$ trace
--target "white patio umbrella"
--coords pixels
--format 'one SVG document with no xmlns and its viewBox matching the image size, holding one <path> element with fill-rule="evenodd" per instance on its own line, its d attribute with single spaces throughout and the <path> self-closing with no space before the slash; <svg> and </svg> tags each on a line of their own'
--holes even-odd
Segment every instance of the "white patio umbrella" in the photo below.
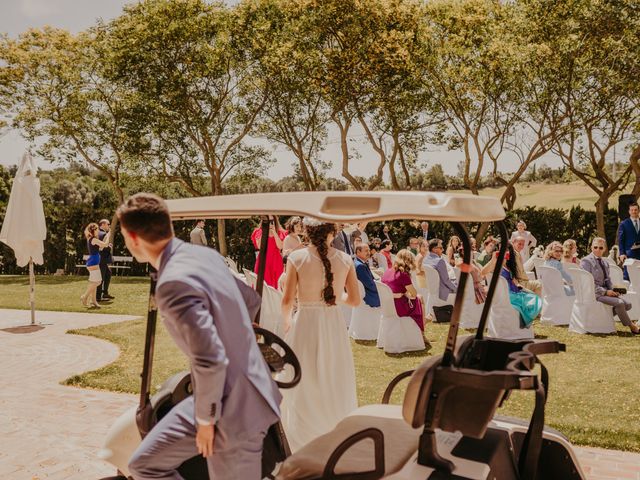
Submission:
<svg viewBox="0 0 640 480">
<path fill-rule="evenodd" d="M 24 153 L 14 180 L 5 216 L 0 233 L 0 241 L 6 244 L 14 250 L 18 266 L 22 267 L 29 264 L 30 288 L 31 324 L 35 324 L 35 285 L 34 264 L 43 264 L 43 242 L 46 237 L 46 225 L 42 201 L 40 197 L 40 182 L 37 176 L 37 169 L 33 159 L 29 153 Z"/>
</svg>

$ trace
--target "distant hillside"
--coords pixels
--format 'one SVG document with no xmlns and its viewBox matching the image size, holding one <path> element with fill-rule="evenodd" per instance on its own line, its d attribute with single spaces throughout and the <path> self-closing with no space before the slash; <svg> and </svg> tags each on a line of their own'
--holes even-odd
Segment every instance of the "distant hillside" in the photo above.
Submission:
<svg viewBox="0 0 640 480">
<path fill-rule="evenodd" d="M 583 184 L 578 182 L 563 184 L 525 183 L 517 185 L 517 200 L 514 208 L 519 208 L 530 206 L 553 208 L 562 208 L 567 209 L 575 205 L 590 210 L 595 210 L 594 204 L 597 198 L 593 191 Z M 494 196 L 499 198 L 503 194 L 504 189 L 487 188 L 480 191 L 480 195 Z M 619 194 L 615 194 L 610 200 L 609 207 L 617 209 L 617 203 Z M 469 192 L 462 190 L 454 190 L 457 192 Z"/>
</svg>

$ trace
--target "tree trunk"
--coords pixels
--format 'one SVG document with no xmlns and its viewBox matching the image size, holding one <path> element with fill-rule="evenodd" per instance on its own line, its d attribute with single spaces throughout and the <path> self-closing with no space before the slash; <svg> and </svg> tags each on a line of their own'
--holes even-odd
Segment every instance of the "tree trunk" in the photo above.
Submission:
<svg viewBox="0 0 640 480">
<path fill-rule="evenodd" d="M 226 228 L 225 219 L 217 219 L 217 232 L 218 244 L 219 248 L 218 249 L 221 255 L 225 257 L 227 256 Z"/>
<path fill-rule="evenodd" d="M 605 233 L 605 213 L 607 209 L 608 205 L 608 195 L 603 191 L 595 203 L 596 211 L 596 217 L 597 233 L 599 237 L 606 238 Z"/>
</svg>

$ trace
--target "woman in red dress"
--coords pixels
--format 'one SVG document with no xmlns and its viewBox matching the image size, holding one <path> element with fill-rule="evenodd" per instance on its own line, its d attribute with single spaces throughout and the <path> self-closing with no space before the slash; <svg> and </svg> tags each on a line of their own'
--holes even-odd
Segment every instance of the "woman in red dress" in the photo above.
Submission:
<svg viewBox="0 0 640 480">
<path fill-rule="evenodd" d="M 264 280 L 266 284 L 277 289 L 277 283 L 284 270 L 281 250 L 283 246 L 283 239 L 286 237 L 287 233 L 280 225 L 276 216 L 270 222 L 269 231 L 269 235 L 266 258 L 266 266 L 264 276 Z M 260 246 L 262 232 L 260 225 L 252 232 L 251 239 L 256 250 L 259 250 Z M 258 254 L 257 256 L 254 268 L 254 272 L 258 272 L 260 257 Z"/>
</svg>

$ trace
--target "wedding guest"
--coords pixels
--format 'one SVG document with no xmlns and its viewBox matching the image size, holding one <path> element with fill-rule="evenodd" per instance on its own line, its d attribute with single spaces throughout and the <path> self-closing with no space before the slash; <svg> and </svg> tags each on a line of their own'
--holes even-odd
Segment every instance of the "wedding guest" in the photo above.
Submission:
<svg viewBox="0 0 640 480">
<path fill-rule="evenodd" d="M 526 243 L 525 237 L 517 236 L 512 240 L 511 244 L 514 250 L 518 255 L 513 259 L 516 264 L 517 269 L 516 278 L 519 284 L 540 296 L 542 291 L 542 283 L 538 280 L 533 280 L 528 278 L 524 265 L 523 257 L 521 253 L 525 247 Z"/>
<path fill-rule="evenodd" d="M 96 298 L 98 302 L 105 300 L 112 300 L 116 298 L 109 293 L 110 280 L 112 276 L 110 266 L 113 262 L 112 251 L 113 246 L 110 242 L 107 247 L 100 248 L 100 270 L 102 278 L 102 283 L 97 287 L 96 294 Z M 104 241 L 110 231 L 110 221 L 106 219 L 102 219 L 99 223 L 99 229 L 98 236 L 99 240 Z"/>
<path fill-rule="evenodd" d="M 411 252 L 414 256 L 418 254 L 419 243 L 417 238 L 413 237 L 412 236 L 409 240 L 409 244 L 407 249 Z"/>
<path fill-rule="evenodd" d="M 284 225 L 288 235 L 284 238 L 283 243 L 282 253 L 285 258 L 293 251 L 304 247 L 302 240 L 303 230 L 302 219 L 298 216 L 291 216 Z"/>
<path fill-rule="evenodd" d="M 563 246 L 557 240 L 549 244 L 546 249 L 544 255 L 545 262 L 544 265 L 552 267 L 556 269 L 560 272 L 564 282 L 564 288 L 566 296 L 574 296 L 575 294 L 572 284 L 573 282 L 571 277 L 567 271 L 563 268 L 561 260 L 563 252 Z"/>
<path fill-rule="evenodd" d="M 190 243 L 194 244 L 206 246 L 207 244 L 207 240 L 206 235 L 204 229 L 205 224 L 205 220 L 200 219 L 196 221 L 196 224 L 190 233 Z"/>
<path fill-rule="evenodd" d="M 366 244 L 363 243 L 355 247 L 356 251 L 354 263 L 357 277 L 364 287 L 365 293 L 363 300 L 365 304 L 371 307 L 376 308 L 381 306 L 379 295 L 375 283 L 374 277 L 369 265 L 370 253 L 370 247 Z"/>
<path fill-rule="evenodd" d="M 455 266 L 456 255 L 459 255 L 459 250 L 461 246 L 461 241 L 459 237 L 454 235 L 450 237 L 446 250 L 446 256 L 448 260 L 449 265 Z"/>
<path fill-rule="evenodd" d="M 525 244 L 523 248 L 519 253 L 521 255 L 523 264 L 529 259 L 530 255 L 530 248 L 537 246 L 537 240 L 530 231 L 526 231 L 526 223 L 522 220 L 518 220 L 516 227 L 516 231 L 512 232 L 511 239 L 512 243 L 516 237 L 521 237 L 525 240 Z"/>
<path fill-rule="evenodd" d="M 429 222 L 425 221 L 424 221 L 422 222 L 421 223 L 421 236 L 424 240 L 428 241 L 430 236 L 429 229 Z"/>
<path fill-rule="evenodd" d="M 563 243 L 563 247 L 562 262 L 567 263 L 578 264 L 577 251 L 577 245 L 576 241 L 572 239 L 568 239 Z"/>
<path fill-rule="evenodd" d="M 266 265 L 264 273 L 264 282 L 270 286 L 276 289 L 278 288 L 278 280 L 284 271 L 283 260 L 281 252 L 283 245 L 283 240 L 286 235 L 286 231 L 281 228 L 279 221 L 277 217 L 273 217 L 269 222 L 269 234 L 266 256 Z M 252 243 L 255 249 L 259 251 L 261 243 L 262 233 L 262 229 L 259 224 L 254 230 L 251 236 Z M 258 273 L 260 258 L 258 253 L 254 268 L 254 272 Z"/>
<path fill-rule="evenodd" d="M 454 280 L 450 279 L 445 260 L 442 257 L 443 248 L 442 244 L 442 240 L 436 238 L 429 241 L 428 246 L 429 253 L 423 262 L 423 265 L 428 265 L 434 268 L 439 273 L 439 298 L 446 301 L 449 295 L 457 291 L 457 284 Z"/>
<path fill-rule="evenodd" d="M 424 308 L 415 288 L 412 283 L 410 274 L 415 264 L 415 259 L 412 253 L 406 249 L 402 249 L 397 253 L 392 267 L 383 274 L 381 281 L 389 286 L 394 295 L 394 300 L 396 311 L 399 316 L 409 316 L 415 321 L 422 331 L 424 331 Z"/>
<path fill-rule="evenodd" d="M 429 253 L 428 246 L 428 241 L 423 238 L 419 238 L 418 254 L 416 256 L 416 265 L 415 270 L 418 288 L 427 288 L 426 275 L 423 266 L 424 259 L 426 258 Z"/>
<path fill-rule="evenodd" d="M 387 269 L 391 269 L 393 264 L 392 260 L 391 255 L 391 250 L 393 246 L 393 244 L 390 240 L 386 239 L 382 241 L 380 249 L 380 253 L 385 257 L 386 261 L 386 265 Z"/>
<path fill-rule="evenodd" d="M 87 307 L 100 308 L 97 299 L 97 288 L 102 282 L 102 276 L 100 270 L 100 248 L 104 248 L 109 247 L 109 243 L 110 235 L 107 233 L 101 241 L 99 238 L 99 226 L 95 223 L 91 223 L 84 229 L 84 236 L 86 240 L 87 249 L 89 256 L 86 262 L 86 267 L 89 272 L 88 286 L 85 292 L 81 297 L 82 304 Z"/>
<path fill-rule="evenodd" d="M 356 228 L 360 233 L 360 237 L 362 241 L 362 243 L 367 244 L 369 244 L 369 238 L 366 232 L 365 231 L 368 224 L 368 222 L 358 222 Z"/>
<path fill-rule="evenodd" d="M 491 260 L 494 250 L 495 252 L 496 242 L 495 240 L 491 235 L 484 240 L 483 245 L 483 249 L 481 253 L 477 256 L 476 261 L 482 268 Z"/>
</svg>

